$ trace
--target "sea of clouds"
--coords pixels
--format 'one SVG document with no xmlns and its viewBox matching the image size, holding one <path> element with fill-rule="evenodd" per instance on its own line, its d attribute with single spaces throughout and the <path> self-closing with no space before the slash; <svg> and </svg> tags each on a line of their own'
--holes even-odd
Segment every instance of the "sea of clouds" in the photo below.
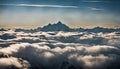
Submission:
<svg viewBox="0 0 120 69">
<path fill-rule="evenodd" d="M 86 32 L 61 32 L 63 31 L 55 32 L 39 32 L 31 33 L 19 32 L 15 32 L 11 30 L 7 30 L 9 31 L 0 31 L 0 69 L 120 69 L 120 32 L 102 33 L 103 32 L 98 33 Z"/>
</svg>

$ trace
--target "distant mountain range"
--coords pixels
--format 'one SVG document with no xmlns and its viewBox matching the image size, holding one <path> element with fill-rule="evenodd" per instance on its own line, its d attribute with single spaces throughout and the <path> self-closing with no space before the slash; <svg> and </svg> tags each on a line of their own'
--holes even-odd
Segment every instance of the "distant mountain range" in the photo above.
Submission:
<svg viewBox="0 0 120 69">
<path fill-rule="evenodd" d="M 120 28 L 115 29 L 111 28 L 110 28 L 96 27 L 91 29 L 77 28 L 71 28 L 66 25 L 60 21 L 56 22 L 58 23 L 53 24 L 49 24 L 45 26 L 36 28 L 36 29 L 27 30 L 23 29 L 15 29 L 16 32 L 24 31 L 25 32 L 32 32 L 45 31 L 65 31 L 68 32 L 66 31 L 71 32 L 86 32 L 84 31 L 91 32 L 97 32 L 95 33 L 100 32 L 120 32 Z M 5 29 L 0 29 L 3 30 Z"/>
<path fill-rule="evenodd" d="M 49 24 L 41 28 L 39 27 L 35 30 L 40 31 L 70 31 L 72 29 L 70 28 L 66 25 L 64 24 L 60 21 L 59 21 L 55 24 Z"/>
</svg>

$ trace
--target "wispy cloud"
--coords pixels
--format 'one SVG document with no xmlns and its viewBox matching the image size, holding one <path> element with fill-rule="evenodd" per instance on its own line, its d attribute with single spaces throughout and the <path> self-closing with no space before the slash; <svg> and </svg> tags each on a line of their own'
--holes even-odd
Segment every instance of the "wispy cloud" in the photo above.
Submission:
<svg viewBox="0 0 120 69">
<path fill-rule="evenodd" d="M 86 2 L 95 3 L 101 3 L 99 2 L 109 3 L 111 1 L 103 1 L 91 0 L 92 1 L 88 0 L 82 0 L 82 2 Z"/>
<path fill-rule="evenodd" d="M 86 7 L 88 8 L 95 11 L 100 11 L 104 10 L 104 9 L 92 7 Z"/>
<path fill-rule="evenodd" d="M 58 5 L 47 5 L 35 4 L 0 4 L 0 5 L 9 6 L 17 6 L 30 7 L 43 7 L 56 8 L 79 8 L 76 6 L 70 6 Z"/>
</svg>

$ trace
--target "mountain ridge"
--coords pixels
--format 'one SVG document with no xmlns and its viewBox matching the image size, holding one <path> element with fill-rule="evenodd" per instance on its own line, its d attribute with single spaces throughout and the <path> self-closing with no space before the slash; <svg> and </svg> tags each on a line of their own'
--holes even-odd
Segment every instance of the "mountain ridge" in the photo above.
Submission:
<svg viewBox="0 0 120 69">
<path fill-rule="evenodd" d="M 60 21 L 58 21 L 58 22 L 54 24 L 50 24 L 49 22 L 49 24 L 44 26 L 41 28 L 36 28 L 39 29 L 39 31 L 70 31 L 72 29 L 70 28 L 66 25 L 64 24 Z"/>
<path fill-rule="evenodd" d="M 106 28 L 100 27 L 98 26 L 91 29 L 77 28 L 71 28 L 65 24 L 60 21 L 56 22 L 58 23 L 50 24 L 49 22 L 49 24 L 42 27 L 37 27 L 39 28 L 28 30 L 22 29 L 18 28 L 20 29 L 15 29 L 16 32 L 24 31 L 25 32 L 33 32 L 46 31 L 46 32 L 49 31 L 59 31 L 72 32 L 86 32 L 84 31 L 91 32 L 97 32 L 95 33 L 100 32 L 120 32 L 120 28 L 115 29 L 111 28 Z"/>
</svg>

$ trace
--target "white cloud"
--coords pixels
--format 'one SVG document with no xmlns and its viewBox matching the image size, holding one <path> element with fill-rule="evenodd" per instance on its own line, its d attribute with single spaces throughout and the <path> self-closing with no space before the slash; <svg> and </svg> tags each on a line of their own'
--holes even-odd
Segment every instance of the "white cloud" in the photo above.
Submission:
<svg viewBox="0 0 120 69">
<path fill-rule="evenodd" d="M 76 6 L 70 6 L 58 5 L 46 5 L 34 4 L 0 4 L 0 5 L 13 6 L 17 6 L 30 7 L 43 7 L 56 8 L 79 8 Z"/>
<path fill-rule="evenodd" d="M 105 3 L 109 3 L 111 1 L 106 1 L 94 0 L 82 0 L 82 2 L 86 2 L 95 3 L 101 3 L 101 2 Z"/>
<path fill-rule="evenodd" d="M 87 7 L 90 9 L 96 11 L 100 11 L 104 10 L 104 9 L 92 7 Z"/>
<path fill-rule="evenodd" d="M 119 41 L 116 41 L 120 39 L 120 38 L 118 34 L 114 32 L 110 33 L 98 33 L 80 32 L 52 32 L 56 35 L 52 35 L 48 33 L 50 32 L 37 32 L 33 33 L 17 32 L 12 32 L 14 33 L 16 37 L 16 38 L 6 40 L 2 41 L 3 45 L 2 46 L 0 45 L 0 68 L 3 67 L 8 67 L 12 65 L 13 65 L 18 68 L 20 68 L 24 66 L 29 67 L 29 64 L 31 64 L 31 69 L 39 68 L 40 69 L 44 68 L 45 69 L 58 69 L 63 68 L 67 69 L 70 67 L 74 67 L 80 69 L 105 69 L 109 67 L 112 69 L 113 69 L 114 65 L 119 65 L 120 61 L 119 60 L 120 49 L 119 45 L 120 45 Z M 8 46 L 3 46 L 7 43 L 8 43 L 10 42 L 13 44 L 8 44 Z M 74 39 L 73 38 L 75 39 L 70 42 L 68 42 L 70 38 Z M 45 38 L 41 38 L 41 34 L 45 36 Z M 6 32 L 0 32 L 1 36 L 2 35 Z M 11 31 L 6 33 L 9 35 L 10 34 L 11 36 Z M 4 60 L 5 62 L 2 61 Z M 61 38 L 62 36 L 62 40 Z M 92 46 L 91 44 L 92 42 Z M 105 40 L 107 41 L 104 41 Z M 116 46 L 117 45 L 119 46 Z M 112 64 L 113 63 L 115 64 Z"/>
<path fill-rule="evenodd" d="M 10 57 L 8 58 L 0 58 L 0 69 L 9 69 L 7 68 L 11 69 L 15 68 L 16 69 L 26 69 L 30 67 L 30 64 L 26 61 L 19 58 L 19 59 L 14 57 Z"/>
</svg>

